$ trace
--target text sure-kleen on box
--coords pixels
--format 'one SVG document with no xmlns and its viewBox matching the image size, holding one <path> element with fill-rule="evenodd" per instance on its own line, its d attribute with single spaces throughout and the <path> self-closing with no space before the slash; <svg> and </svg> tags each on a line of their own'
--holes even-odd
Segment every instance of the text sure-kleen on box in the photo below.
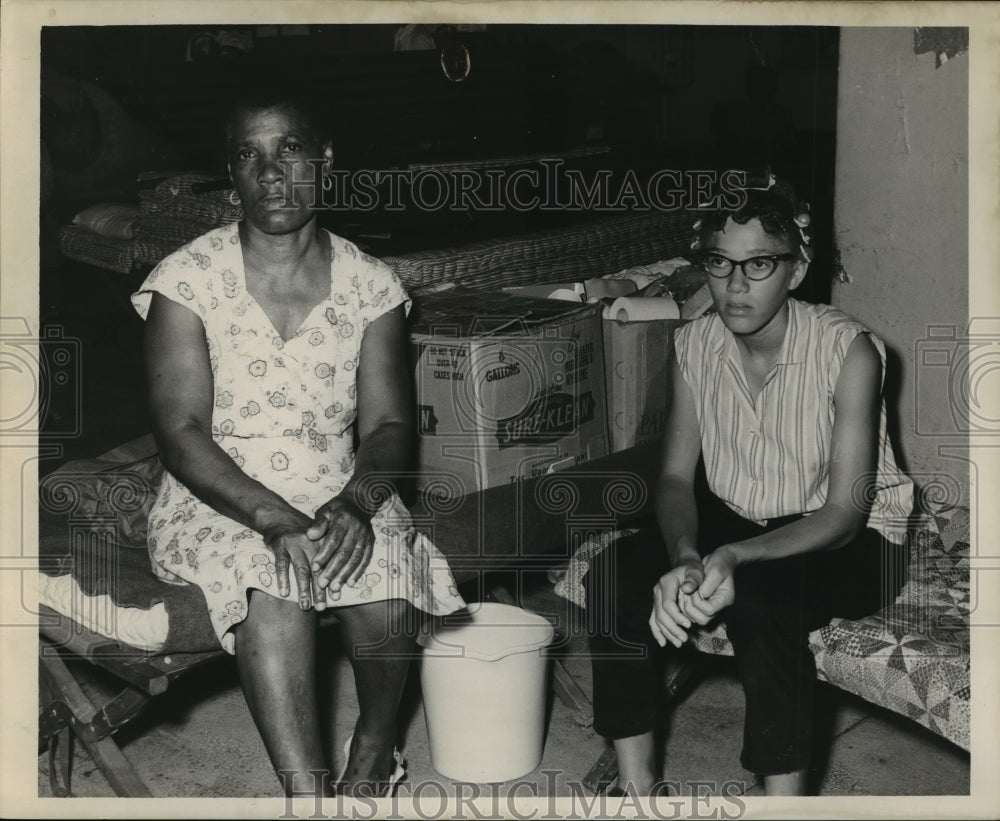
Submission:
<svg viewBox="0 0 1000 821">
<path fill-rule="evenodd" d="M 411 318 L 410 335 L 417 393 L 419 489 L 447 481 L 450 493 L 463 494 L 537 475 L 608 454 L 603 344 L 600 309 L 596 306 L 458 288 L 418 298 Z"/>
</svg>

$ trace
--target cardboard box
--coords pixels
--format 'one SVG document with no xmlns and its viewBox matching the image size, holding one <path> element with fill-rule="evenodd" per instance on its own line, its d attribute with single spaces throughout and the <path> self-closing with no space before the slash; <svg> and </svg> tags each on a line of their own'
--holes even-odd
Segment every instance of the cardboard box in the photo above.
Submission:
<svg viewBox="0 0 1000 821">
<path fill-rule="evenodd" d="M 674 352 L 673 333 L 685 320 L 667 319 L 621 323 L 613 319 L 604 319 L 603 326 L 607 402 L 608 406 L 609 440 L 613 453 L 638 445 L 657 442 L 664 432 L 671 394 L 670 372 Z"/>
<path fill-rule="evenodd" d="M 506 293 L 522 297 L 546 299 L 550 298 L 553 293 L 563 292 L 563 297 L 568 297 L 569 292 L 577 295 L 577 301 L 584 302 L 586 295 L 584 283 L 576 281 L 577 282 L 559 282 L 536 285 L 508 286 L 501 289 Z"/>
<path fill-rule="evenodd" d="M 526 297 L 563 299 L 569 301 L 591 302 L 601 299 L 629 295 L 637 291 L 637 283 L 627 278 L 594 277 L 584 281 L 560 282 L 504 287 L 503 292 Z"/>
<path fill-rule="evenodd" d="M 519 480 L 608 454 L 603 342 L 599 306 L 525 298 L 502 293 L 457 288 L 419 298 L 411 315 L 410 338 L 418 408 L 418 489 L 425 489 L 438 482 L 447 482 L 449 495 L 460 495 Z"/>
</svg>

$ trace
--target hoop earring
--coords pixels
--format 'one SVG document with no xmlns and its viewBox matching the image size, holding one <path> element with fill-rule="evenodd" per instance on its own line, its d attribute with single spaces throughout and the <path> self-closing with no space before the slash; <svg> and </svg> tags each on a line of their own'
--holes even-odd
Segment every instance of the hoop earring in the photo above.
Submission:
<svg viewBox="0 0 1000 821">
<path fill-rule="evenodd" d="M 331 174 L 323 174 L 322 186 L 323 190 L 328 192 L 332 190 L 333 186 L 333 180 Z"/>
<path fill-rule="evenodd" d="M 235 190 L 231 190 L 229 194 L 229 201 L 233 206 L 237 206 L 241 205 L 241 200 L 238 194 Z"/>
</svg>

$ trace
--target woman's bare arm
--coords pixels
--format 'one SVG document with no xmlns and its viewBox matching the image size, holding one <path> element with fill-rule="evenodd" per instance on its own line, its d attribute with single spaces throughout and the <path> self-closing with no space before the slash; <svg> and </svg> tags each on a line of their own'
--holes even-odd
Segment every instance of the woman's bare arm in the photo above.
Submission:
<svg viewBox="0 0 1000 821">
<path fill-rule="evenodd" d="M 279 590 L 288 583 L 288 565 L 290 560 L 299 578 L 309 563 L 284 551 L 285 547 L 274 542 L 290 534 L 303 533 L 310 523 L 309 517 L 294 508 L 278 495 L 244 473 L 213 439 L 211 430 L 214 387 L 204 330 L 200 319 L 192 310 L 155 293 L 147 317 L 145 333 L 145 352 L 153 428 L 164 466 L 201 500 L 223 515 L 262 534 L 275 552 Z"/>
<path fill-rule="evenodd" d="M 359 446 L 356 454 L 354 474 L 341 495 L 352 500 L 367 512 L 374 513 L 385 497 L 376 489 L 380 485 L 389 484 L 398 492 L 402 475 L 412 468 L 412 452 L 414 432 L 412 372 L 409 366 L 407 335 L 404 310 L 401 305 L 374 320 L 367 329 L 362 343 L 358 380 L 358 422 Z"/>
<path fill-rule="evenodd" d="M 370 522 L 373 515 L 411 466 L 413 438 L 413 395 L 407 348 L 407 337 L 404 308 L 400 305 L 377 318 L 366 329 L 361 347 L 357 387 L 359 444 L 352 477 L 340 494 L 318 510 L 309 535 L 321 542 L 321 550 L 314 560 L 313 571 L 320 571 L 319 584 L 336 590 L 342 583 L 353 583 L 363 574 L 371 557 L 373 541 Z"/>
</svg>

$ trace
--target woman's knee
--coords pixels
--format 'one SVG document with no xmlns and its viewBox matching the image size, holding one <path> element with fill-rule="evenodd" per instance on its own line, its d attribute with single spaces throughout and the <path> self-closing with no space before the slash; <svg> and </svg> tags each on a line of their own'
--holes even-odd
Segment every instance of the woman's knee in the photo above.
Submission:
<svg viewBox="0 0 1000 821">
<path fill-rule="evenodd" d="M 294 647 L 315 637 L 316 615 L 313 610 L 303 611 L 299 606 L 297 601 L 281 599 L 256 590 L 249 590 L 248 595 L 246 618 L 233 627 L 237 654 L 241 645 L 251 641 L 256 645 L 268 643 Z"/>
<path fill-rule="evenodd" d="M 405 599 L 389 599 L 387 600 L 339 608 L 335 612 L 349 638 L 359 641 L 371 642 L 381 639 L 389 640 L 402 638 L 415 639 L 425 618 L 425 614 Z"/>
</svg>

